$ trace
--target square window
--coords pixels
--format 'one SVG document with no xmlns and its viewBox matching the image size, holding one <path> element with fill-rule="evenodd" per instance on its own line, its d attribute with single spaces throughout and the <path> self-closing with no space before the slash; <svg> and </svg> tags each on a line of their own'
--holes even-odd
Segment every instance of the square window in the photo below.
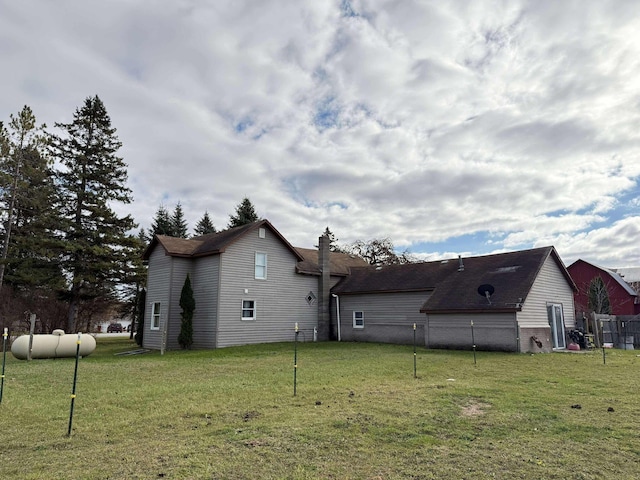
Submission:
<svg viewBox="0 0 640 480">
<path fill-rule="evenodd" d="M 255 279 L 267 279 L 267 253 L 255 253 Z"/>
<path fill-rule="evenodd" d="M 153 330 L 159 330 L 160 326 L 160 314 L 161 304 L 160 302 L 156 302 L 152 304 L 151 321 L 150 329 Z"/>
<path fill-rule="evenodd" d="M 353 314 L 353 328 L 364 328 L 364 312 L 362 311 L 354 311 Z"/>
<path fill-rule="evenodd" d="M 242 300 L 242 320 L 256 320 L 256 306 L 254 300 Z"/>
</svg>

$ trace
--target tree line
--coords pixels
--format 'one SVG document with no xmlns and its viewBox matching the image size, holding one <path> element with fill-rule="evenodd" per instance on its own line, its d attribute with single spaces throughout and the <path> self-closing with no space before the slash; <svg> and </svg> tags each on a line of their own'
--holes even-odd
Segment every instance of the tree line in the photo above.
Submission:
<svg viewBox="0 0 640 480">
<path fill-rule="evenodd" d="M 102 100 L 97 95 L 86 98 L 82 106 L 76 109 L 69 123 L 56 122 L 53 131 L 48 131 L 45 124 L 38 125 L 32 109 L 26 105 L 17 115 L 10 115 L 9 123 L 0 122 L 0 204 L 2 208 L 0 282 L 3 286 L 0 305 L 3 324 L 11 325 L 30 312 L 41 314 L 41 329 L 46 330 L 56 327 L 72 332 L 87 328 L 95 316 L 122 302 L 124 293 L 120 287 L 134 283 L 144 273 L 139 254 L 143 247 L 140 239 L 130 233 L 136 226 L 131 215 L 118 215 L 114 210 L 115 204 L 129 204 L 132 200 L 131 190 L 127 186 L 127 166 L 117 152 L 122 146 Z"/>
<path fill-rule="evenodd" d="M 178 202 L 171 214 L 162 203 L 158 208 L 153 218 L 151 226 L 148 232 L 141 230 L 141 236 L 149 240 L 153 239 L 153 235 L 165 235 L 180 238 L 189 238 L 188 228 L 181 202 Z M 229 221 L 226 228 L 232 228 L 254 222 L 259 219 L 254 206 L 248 197 L 244 197 L 242 201 L 236 206 L 235 213 L 229 215 Z M 205 235 L 218 232 L 207 211 L 203 215 L 197 222 L 194 229 L 194 237 Z"/>
</svg>

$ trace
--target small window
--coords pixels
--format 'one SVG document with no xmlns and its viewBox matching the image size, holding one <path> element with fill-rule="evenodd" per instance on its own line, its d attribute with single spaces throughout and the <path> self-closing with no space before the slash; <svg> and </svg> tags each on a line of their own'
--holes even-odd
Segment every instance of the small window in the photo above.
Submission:
<svg viewBox="0 0 640 480">
<path fill-rule="evenodd" d="M 354 311 L 353 314 L 353 328 L 364 328 L 364 312 L 362 311 Z"/>
<path fill-rule="evenodd" d="M 242 320 L 256 320 L 256 314 L 255 301 L 253 300 L 242 300 Z"/>
<path fill-rule="evenodd" d="M 160 302 L 156 302 L 152 304 L 151 321 L 150 329 L 153 330 L 159 330 L 160 326 L 160 314 L 161 304 Z"/>
<path fill-rule="evenodd" d="M 317 302 L 317 298 L 313 292 L 311 291 L 310 291 L 305 298 L 305 299 L 309 306 L 315 305 Z"/>
<path fill-rule="evenodd" d="M 255 279 L 267 279 L 267 253 L 255 253 Z"/>
</svg>

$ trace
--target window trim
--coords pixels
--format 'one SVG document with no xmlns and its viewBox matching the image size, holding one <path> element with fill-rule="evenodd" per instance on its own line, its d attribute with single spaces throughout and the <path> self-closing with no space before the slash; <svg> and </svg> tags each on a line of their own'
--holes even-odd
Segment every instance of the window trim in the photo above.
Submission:
<svg viewBox="0 0 640 480">
<path fill-rule="evenodd" d="M 254 263 L 254 278 L 260 280 L 267 280 L 267 263 L 268 265 L 267 257 L 267 253 L 261 252 L 255 252 Z M 258 276 L 258 268 L 263 268 L 264 270 L 263 276 Z M 264 264 L 259 264 L 258 261 L 259 256 L 263 256 L 264 260 Z"/>
<path fill-rule="evenodd" d="M 364 323 L 365 319 L 364 312 L 363 310 L 354 310 L 353 313 L 353 328 L 356 329 L 363 329 L 364 327 Z M 356 314 L 360 314 L 360 318 L 356 318 Z M 358 325 L 357 322 L 358 320 L 361 321 L 361 325 Z"/>
<path fill-rule="evenodd" d="M 255 321 L 257 317 L 257 304 L 255 300 L 253 299 L 242 299 L 241 304 L 241 320 L 244 321 Z M 252 316 L 250 317 L 245 317 L 245 311 L 249 311 L 248 310 L 252 311 Z M 249 308 L 245 308 L 245 302 L 251 302 L 252 306 Z"/>
<path fill-rule="evenodd" d="M 150 330 L 160 330 L 161 303 L 162 302 L 152 302 L 151 315 Z M 154 320 L 157 320 L 157 325 L 156 323 Z"/>
</svg>

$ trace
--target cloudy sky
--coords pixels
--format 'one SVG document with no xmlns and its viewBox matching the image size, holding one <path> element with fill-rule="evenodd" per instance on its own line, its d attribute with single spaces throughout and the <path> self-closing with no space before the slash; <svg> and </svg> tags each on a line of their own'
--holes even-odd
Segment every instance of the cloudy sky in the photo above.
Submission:
<svg viewBox="0 0 640 480">
<path fill-rule="evenodd" d="M 121 140 L 135 202 L 117 211 L 131 213 L 140 225 L 147 228 L 161 203 L 171 211 L 180 201 L 191 229 L 207 210 L 218 229 L 224 228 L 238 203 L 248 195 L 260 216 L 267 219 L 295 246 L 311 247 L 327 225 L 341 243 L 389 237 L 398 248 L 432 259 L 554 245 L 567 265 L 580 258 L 608 267 L 640 266 L 640 12 L 636 1 L 506 1 L 250 0 L 246 1 L 198 0 L 104 0 L 0 0 L 0 120 L 29 104 L 41 123 L 69 122 L 86 97 L 97 94 L 103 100 Z"/>
</svg>

